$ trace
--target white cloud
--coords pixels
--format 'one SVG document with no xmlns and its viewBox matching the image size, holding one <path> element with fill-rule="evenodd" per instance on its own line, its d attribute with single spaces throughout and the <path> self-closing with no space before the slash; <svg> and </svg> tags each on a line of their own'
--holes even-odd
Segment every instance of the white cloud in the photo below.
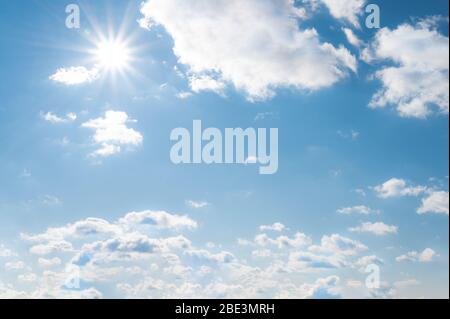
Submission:
<svg viewBox="0 0 450 319">
<path fill-rule="evenodd" d="M 364 222 L 359 226 L 351 228 L 349 228 L 349 231 L 353 232 L 364 233 L 370 233 L 374 234 L 378 236 L 381 236 L 389 234 L 396 234 L 398 231 L 398 227 L 396 226 L 391 225 L 387 225 L 382 222 L 377 222 L 373 223 L 369 222 Z"/>
<path fill-rule="evenodd" d="M 70 122 L 74 121 L 77 119 L 77 115 L 74 113 L 69 113 L 64 117 L 57 116 L 57 115 L 51 112 L 46 112 L 48 113 L 41 113 L 41 116 L 44 120 L 49 122 L 53 124 L 58 124 Z"/>
<path fill-rule="evenodd" d="M 331 15 L 336 19 L 345 20 L 352 24 L 355 27 L 361 27 L 358 20 L 358 16 L 362 14 L 366 0 L 319 0 L 326 5 L 329 10 Z"/>
<path fill-rule="evenodd" d="M 373 96 L 370 106 L 374 108 L 381 108 L 391 104 L 396 107 L 398 113 L 404 117 L 426 118 L 433 113 L 432 107 L 436 106 L 440 113 L 448 114 L 449 110 L 449 39 L 426 23 L 419 23 L 415 25 L 403 24 L 394 29 L 384 28 L 377 33 L 371 48 L 367 54 L 371 59 L 392 61 L 398 65 L 384 68 L 377 72 L 376 76 L 382 83 L 383 87 Z"/>
<path fill-rule="evenodd" d="M 190 86 L 192 90 L 196 93 L 198 93 L 202 91 L 209 91 L 214 92 L 220 95 L 224 95 L 225 86 L 226 86 L 224 82 L 213 78 L 210 76 L 202 75 L 204 76 L 192 76 L 189 80 Z"/>
<path fill-rule="evenodd" d="M 315 29 L 299 30 L 297 21 L 304 16 L 305 11 L 295 6 L 292 0 L 273 1 L 269 0 L 249 0 L 244 3 L 240 0 L 226 0 L 213 1 L 193 0 L 188 2 L 181 0 L 148 0 L 143 4 L 141 11 L 144 17 L 140 21 L 141 26 L 149 28 L 157 24 L 162 25 L 174 41 L 173 51 L 180 63 L 187 66 L 193 90 L 207 89 L 223 93 L 224 83 L 231 83 L 236 88 L 245 92 L 250 100 L 265 100 L 275 95 L 275 89 L 281 87 L 291 87 L 299 89 L 314 90 L 330 86 L 347 76 L 349 72 L 356 72 L 357 66 L 356 58 L 342 46 L 337 48 L 329 43 L 321 43 Z"/>
<path fill-rule="evenodd" d="M 379 214 L 380 212 L 379 210 L 375 210 L 363 205 L 359 205 L 357 206 L 347 207 L 341 208 L 337 210 L 337 213 L 345 215 L 358 214 L 366 215 L 375 214 Z"/>
<path fill-rule="evenodd" d="M 306 246 L 311 244 L 311 238 L 303 233 L 297 232 L 293 238 L 286 236 L 281 236 L 274 238 L 269 237 L 267 234 L 260 234 L 256 236 L 254 240 L 256 244 L 264 247 L 270 245 L 274 245 L 280 249 L 285 248 L 298 248 Z"/>
<path fill-rule="evenodd" d="M 397 262 L 407 261 L 416 262 L 430 262 L 434 260 L 434 258 L 438 256 L 434 250 L 430 248 L 425 248 L 422 252 L 412 251 L 398 257 L 396 259 Z"/>
<path fill-rule="evenodd" d="M 189 200 L 185 202 L 190 207 L 194 209 L 198 209 L 206 207 L 210 205 L 208 202 L 204 201 L 199 201 Z"/>
<path fill-rule="evenodd" d="M 82 127 L 89 128 L 95 130 L 93 138 L 94 142 L 100 147 L 90 155 L 94 157 L 106 157 L 121 152 L 123 146 L 138 146 L 142 144 L 143 140 L 142 134 L 135 130 L 127 127 L 127 123 L 136 121 L 131 121 L 125 112 L 115 111 L 107 111 L 104 116 L 99 118 L 90 120 L 82 124 Z"/>
<path fill-rule="evenodd" d="M 56 82 L 62 83 L 66 85 L 77 85 L 85 83 L 89 83 L 94 81 L 99 78 L 99 73 L 98 69 L 94 68 L 90 70 L 83 66 L 77 66 L 79 67 L 62 68 L 58 69 L 54 74 L 49 77 L 51 81 L 52 80 Z"/>
<path fill-rule="evenodd" d="M 346 36 L 347 39 L 349 43 L 355 47 L 359 48 L 360 47 L 362 43 L 361 41 L 353 31 L 352 29 L 346 28 L 342 28 L 342 30 Z"/>
<path fill-rule="evenodd" d="M 25 268 L 25 263 L 21 261 L 12 261 L 10 262 L 6 262 L 4 266 L 5 270 L 20 270 Z"/>
<path fill-rule="evenodd" d="M 406 196 L 417 196 L 427 191 L 427 187 L 421 186 L 407 186 L 406 180 L 396 178 L 392 178 L 384 183 L 373 188 L 377 194 L 378 197 L 386 199 L 387 198 Z"/>
<path fill-rule="evenodd" d="M 270 237 L 262 233 L 246 243 L 251 249 L 242 248 L 236 256 L 232 251 L 221 250 L 220 245 L 208 245 L 204 242 L 193 241 L 181 234 L 172 235 L 172 233 L 197 228 L 197 222 L 186 216 L 154 211 L 130 212 L 111 221 L 99 218 L 86 218 L 62 226 L 49 228 L 43 232 L 32 235 L 22 234 L 22 238 L 28 244 L 50 248 L 51 257 L 28 255 L 30 264 L 41 265 L 32 273 L 30 268 L 21 271 L 16 279 L 19 288 L 26 282 L 26 291 L 22 294 L 28 298 L 99 298 L 104 297 L 137 298 L 274 298 L 335 298 L 348 293 L 350 287 L 341 287 L 339 279 L 335 276 L 328 277 L 331 271 L 362 276 L 358 272 L 369 263 L 382 264 L 381 260 L 373 255 L 361 256 L 368 248 L 360 242 L 335 234 L 322 237 L 319 245 L 314 245 L 310 237 L 299 232 L 289 236 Z M 63 266 L 77 267 L 77 277 L 90 289 L 73 291 L 62 288 L 68 277 L 67 268 Z M 12 283 L 7 289 L 0 284 L 0 296 L 20 294 Z M 359 285 L 353 293 L 363 297 L 370 294 Z M 425 251 L 419 259 L 426 260 L 430 255 Z M 64 245 L 70 246 L 70 250 L 64 249 Z"/>
<path fill-rule="evenodd" d="M 338 234 L 334 234 L 330 236 L 325 235 L 321 238 L 321 244 L 317 246 L 313 246 L 309 247 L 309 251 L 320 253 L 329 253 L 339 255 L 347 256 L 351 256 L 356 255 L 368 249 L 365 245 L 359 242 L 342 236 Z"/>
<path fill-rule="evenodd" d="M 186 99 L 192 96 L 193 94 L 190 92 L 178 92 L 176 95 L 177 98 L 182 99 Z"/>
<path fill-rule="evenodd" d="M 264 232 L 265 231 L 272 231 L 281 232 L 285 230 L 287 228 L 281 223 L 275 223 L 271 225 L 262 225 L 259 227 L 260 231 Z"/>
<path fill-rule="evenodd" d="M 194 229 L 198 227 L 197 222 L 186 216 L 177 215 L 168 213 L 164 211 L 144 211 L 142 212 L 133 212 L 126 214 L 123 218 L 119 219 L 118 223 L 128 226 L 147 225 L 154 226 L 161 229 L 169 229 L 180 230 L 185 228 L 188 229 Z"/>
<path fill-rule="evenodd" d="M 426 198 L 422 199 L 422 203 L 421 207 L 419 207 L 417 211 L 419 214 L 434 213 L 440 214 L 444 214 L 449 215 L 449 192 L 443 191 L 432 191 Z"/>
</svg>

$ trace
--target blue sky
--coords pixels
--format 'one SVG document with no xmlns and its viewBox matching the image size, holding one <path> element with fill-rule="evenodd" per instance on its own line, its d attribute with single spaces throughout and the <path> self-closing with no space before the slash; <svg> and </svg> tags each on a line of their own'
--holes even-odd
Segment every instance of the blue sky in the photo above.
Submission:
<svg viewBox="0 0 450 319">
<path fill-rule="evenodd" d="M 381 30 L 365 27 L 365 1 L 321 1 L 216 1 L 210 3 L 154 0 L 142 1 L 19 1 L 0 1 L 0 100 L 0 297 L 140 297 L 239 297 L 448 298 L 448 1 L 377 1 L 381 15 Z M 204 127 L 231 128 L 279 128 L 279 169 L 275 175 L 259 175 L 257 165 L 174 165 L 170 160 L 170 132 L 176 127 L 192 128 L 192 120 L 201 119 Z M 65 7 L 72 2 L 80 5 L 80 29 L 67 29 Z M 376 263 L 380 268 L 380 288 L 367 289 L 365 266 Z M 79 266 L 80 287 L 65 288 L 68 266 Z M 107 47 L 106 55 L 97 54 L 103 42 Z"/>
</svg>

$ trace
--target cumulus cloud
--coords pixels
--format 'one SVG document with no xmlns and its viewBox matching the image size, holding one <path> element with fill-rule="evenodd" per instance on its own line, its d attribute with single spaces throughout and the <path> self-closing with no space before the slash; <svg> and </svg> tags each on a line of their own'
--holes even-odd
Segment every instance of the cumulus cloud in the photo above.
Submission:
<svg viewBox="0 0 450 319">
<path fill-rule="evenodd" d="M 330 12 L 330 13 L 334 18 L 344 20 L 350 23 L 355 27 L 361 27 L 358 20 L 358 16 L 362 14 L 366 0 L 319 0 L 326 5 Z"/>
<path fill-rule="evenodd" d="M 67 85 L 77 85 L 85 83 L 89 83 L 95 81 L 99 76 L 99 71 L 97 68 L 89 69 L 83 66 L 79 66 L 77 67 L 61 68 L 57 70 L 54 74 L 50 76 L 50 80 L 61 83 Z"/>
<path fill-rule="evenodd" d="M 387 225 L 382 222 L 377 222 L 373 223 L 369 222 L 364 222 L 359 226 L 351 228 L 349 228 L 349 231 L 353 232 L 364 233 L 370 233 L 374 234 L 378 236 L 381 236 L 389 234 L 396 234 L 398 231 L 398 227 L 393 225 Z"/>
<path fill-rule="evenodd" d="M 414 262 L 430 262 L 434 260 L 434 258 L 438 256 L 434 250 L 430 248 L 425 248 L 422 252 L 412 251 L 404 255 L 398 256 L 396 259 L 397 262 L 407 261 Z"/>
<path fill-rule="evenodd" d="M 270 237 L 266 234 L 260 234 L 256 236 L 254 241 L 257 245 L 264 246 L 274 245 L 281 249 L 282 248 L 299 248 L 311 244 L 311 238 L 303 233 L 297 232 L 292 238 L 285 236 L 279 236 L 275 238 Z"/>
<path fill-rule="evenodd" d="M 99 118 L 90 120 L 82 124 L 82 127 L 93 129 L 95 132 L 92 140 L 100 147 L 89 155 L 93 157 L 106 157 L 121 152 L 123 146 L 138 146 L 142 144 L 143 140 L 142 134 L 131 128 L 127 127 L 127 124 L 134 121 L 130 120 L 127 113 L 118 111 L 107 111 L 104 116 Z"/>
<path fill-rule="evenodd" d="M 180 230 L 185 228 L 188 229 L 194 229 L 198 227 L 197 222 L 186 216 L 171 214 L 164 211 L 144 211 L 142 212 L 133 212 L 126 214 L 123 218 L 119 219 L 118 223 L 129 226 L 142 225 L 149 225 L 154 226 L 160 229 L 169 229 Z"/>
<path fill-rule="evenodd" d="M 98 287 L 105 288 L 106 297 L 111 296 L 110 290 L 117 296 L 140 298 L 238 298 L 271 298 L 284 296 L 290 298 L 322 298 L 339 296 L 338 277 L 321 276 L 322 271 L 352 266 L 360 253 L 368 248 L 362 244 L 339 235 L 323 236 L 319 245 L 313 245 L 311 237 L 296 231 L 292 236 L 270 236 L 258 233 L 248 244 L 252 249 L 250 257 L 262 257 L 265 265 L 253 264 L 254 258 L 248 260 L 216 245 L 206 245 L 196 246 L 191 240 L 180 233 L 186 230 L 195 230 L 199 224 L 188 216 L 149 210 L 127 213 L 113 221 L 91 217 L 61 226 L 49 228 L 41 233 L 21 235 L 21 239 L 30 246 L 31 256 L 40 267 L 36 269 L 18 269 L 17 282 L 27 282 L 27 291 L 23 293 L 30 298 L 99 298 L 104 296 Z M 69 274 L 64 268 L 70 267 L 77 268 L 77 277 L 88 289 L 74 291 L 63 288 Z M 284 225 L 277 223 L 263 226 L 266 231 L 289 231 Z M 0 287 L 0 294 L 21 295 L 18 291 L 11 289 L 7 290 Z M 315 274 L 307 281 L 297 274 Z"/>
<path fill-rule="evenodd" d="M 351 256 L 356 255 L 368 249 L 365 245 L 359 242 L 342 236 L 338 234 L 334 234 L 330 236 L 326 235 L 322 237 L 320 245 L 312 246 L 308 249 L 313 252 L 326 253 L 347 256 Z"/>
<path fill-rule="evenodd" d="M 337 210 L 337 213 L 345 215 L 357 214 L 366 215 L 374 214 L 378 214 L 381 212 L 378 210 L 371 209 L 371 208 L 364 205 L 357 205 L 359 206 L 345 207 L 341 208 Z"/>
<path fill-rule="evenodd" d="M 420 214 L 434 213 L 439 214 L 444 214 L 449 215 L 449 192 L 443 191 L 432 191 L 426 198 L 422 199 L 422 205 L 418 208 L 417 212 Z"/>
<path fill-rule="evenodd" d="M 285 230 L 286 228 L 284 224 L 278 222 L 271 225 L 262 225 L 259 227 L 260 231 L 264 232 L 265 231 L 272 231 L 281 232 Z"/>
<path fill-rule="evenodd" d="M 428 23 L 417 23 L 416 25 L 402 24 L 395 29 L 383 28 L 377 33 L 374 41 L 366 53 L 372 60 L 389 61 L 397 65 L 383 68 L 374 75 L 381 81 L 382 87 L 373 97 L 369 105 L 373 108 L 381 108 L 391 105 L 395 107 L 400 116 L 425 119 L 433 113 L 433 107 L 443 114 L 448 114 L 449 110 L 449 38 L 440 33 Z"/>
<path fill-rule="evenodd" d="M 200 0 L 187 1 L 177 0 L 148 0 L 140 7 L 143 17 L 140 21 L 140 26 L 150 29 L 155 25 L 161 25 L 173 39 L 174 43 L 173 51 L 181 64 L 186 65 L 191 79 L 191 86 L 194 91 L 211 90 L 223 94 L 224 84 L 232 84 L 237 89 L 245 92 L 250 100 L 262 100 L 270 98 L 275 95 L 275 89 L 281 87 L 291 87 L 303 90 L 315 90 L 330 86 L 357 70 L 356 58 L 343 46 L 336 47 L 329 43 L 321 43 L 315 29 L 299 29 L 298 20 L 304 17 L 305 10 L 294 5 L 294 1 L 250 0 L 243 2 L 239 0 L 204 1 Z"/>
<path fill-rule="evenodd" d="M 406 196 L 417 196 L 427 191 L 427 187 L 423 186 L 413 186 L 407 185 L 407 183 L 404 179 L 393 178 L 380 185 L 378 185 L 373 188 L 377 194 L 378 197 L 386 199 L 387 198 Z"/>
</svg>

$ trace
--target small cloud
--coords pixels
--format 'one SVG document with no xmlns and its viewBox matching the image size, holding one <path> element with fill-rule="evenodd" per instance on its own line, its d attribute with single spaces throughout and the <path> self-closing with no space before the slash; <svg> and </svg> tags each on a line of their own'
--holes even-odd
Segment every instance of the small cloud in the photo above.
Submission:
<svg viewBox="0 0 450 319">
<path fill-rule="evenodd" d="M 130 120 L 127 114 L 128 113 L 116 111 L 107 111 L 104 116 L 99 118 L 90 120 L 82 124 L 82 127 L 93 129 L 95 132 L 93 138 L 94 142 L 99 148 L 90 154 L 91 157 L 107 157 L 122 152 L 122 146 L 138 146 L 142 144 L 143 140 L 142 134 L 135 130 L 127 127 L 127 123 L 134 122 L 137 121 Z"/>
<path fill-rule="evenodd" d="M 190 92 L 180 92 L 176 94 L 176 97 L 180 99 L 186 99 L 192 96 L 193 94 Z"/>
<path fill-rule="evenodd" d="M 430 262 L 434 260 L 438 256 L 434 250 L 430 248 L 425 248 L 422 252 L 412 251 L 404 255 L 398 256 L 396 259 L 397 262 L 409 261 L 412 262 Z"/>
<path fill-rule="evenodd" d="M 346 207 L 338 209 L 337 212 L 340 214 L 346 215 L 357 214 L 367 215 L 374 214 L 378 214 L 381 212 L 378 210 L 374 210 L 369 207 L 363 205 L 359 205 L 359 206 Z"/>
<path fill-rule="evenodd" d="M 48 113 L 41 113 L 41 118 L 44 120 L 49 122 L 53 124 L 60 124 L 70 122 L 76 121 L 77 117 L 76 113 L 71 112 L 67 114 L 63 117 L 58 116 L 55 114 L 51 112 L 46 112 Z"/>
<path fill-rule="evenodd" d="M 373 188 L 377 194 L 377 196 L 384 199 L 388 198 L 406 196 L 417 196 L 427 191 L 427 187 L 423 186 L 408 186 L 405 180 L 396 178 L 392 178 L 384 183 Z"/>
<path fill-rule="evenodd" d="M 186 201 L 187 206 L 194 209 L 198 209 L 206 207 L 210 205 L 208 202 L 204 201 L 199 201 L 190 200 Z"/>
<path fill-rule="evenodd" d="M 61 83 L 67 85 L 77 85 L 85 83 L 89 83 L 95 81 L 99 76 L 99 72 L 97 68 L 94 68 L 90 70 L 81 65 L 77 67 L 63 68 L 58 69 L 54 74 L 50 76 L 50 80 Z"/>
<path fill-rule="evenodd" d="M 223 96 L 226 85 L 223 81 L 214 79 L 210 76 L 204 75 L 202 76 L 192 76 L 189 80 L 191 89 L 196 93 L 198 93 L 204 91 L 211 91 Z"/>
<path fill-rule="evenodd" d="M 281 223 L 275 223 L 271 225 L 263 225 L 259 227 L 260 231 L 264 232 L 265 231 L 270 231 L 281 232 L 285 230 L 287 228 Z"/>
<path fill-rule="evenodd" d="M 389 234 L 397 234 L 398 230 L 398 227 L 396 226 L 391 225 L 387 225 L 382 222 L 377 222 L 373 223 L 369 222 L 364 222 L 366 223 L 363 223 L 359 226 L 353 228 L 349 228 L 349 231 L 353 232 L 364 233 L 370 233 L 374 234 L 378 236 L 383 236 Z"/>
</svg>

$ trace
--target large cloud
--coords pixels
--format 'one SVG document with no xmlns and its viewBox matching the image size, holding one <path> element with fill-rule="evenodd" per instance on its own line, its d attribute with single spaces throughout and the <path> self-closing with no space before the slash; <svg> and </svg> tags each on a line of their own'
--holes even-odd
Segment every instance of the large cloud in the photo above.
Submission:
<svg viewBox="0 0 450 319">
<path fill-rule="evenodd" d="M 237 89 L 245 91 L 251 100 L 261 100 L 269 98 L 275 94 L 274 89 L 278 87 L 294 87 L 298 89 L 314 90 L 330 86 L 346 76 L 349 71 L 357 72 L 356 59 L 345 47 L 336 48 L 329 43 L 321 43 L 315 29 L 299 30 L 298 21 L 304 14 L 304 10 L 295 6 L 293 0 L 222 0 L 212 1 L 194 0 L 190 1 L 176 0 L 148 0 L 143 4 L 141 11 L 144 17 L 140 20 L 140 25 L 150 29 L 154 24 L 163 26 L 173 39 L 174 43 L 173 51 L 181 63 L 187 66 L 193 80 L 193 89 L 199 92 L 202 88 L 222 92 L 222 82 L 232 83 Z M 209 80 L 199 82 L 199 78 Z"/>
<path fill-rule="evenodd" d="M 449 110 L 449 41 L 447 37 L 437 31 L 431 24 L 422 22 L 416 25 L 402 24 L 395 29 L 383 28 L 378 32 L 372 45 L 371 59 L 392 61 L 396 66 L 386 67 L 376 73 L 376 77 L 382 82 L 382 89 L 375 94 L 370 104 L 374 109 L 393 105 L 401 116 L 406 117 L 425 118 L 433 113 L 433 107 L 443 114 L 448 114 Z"/>
</svg>

